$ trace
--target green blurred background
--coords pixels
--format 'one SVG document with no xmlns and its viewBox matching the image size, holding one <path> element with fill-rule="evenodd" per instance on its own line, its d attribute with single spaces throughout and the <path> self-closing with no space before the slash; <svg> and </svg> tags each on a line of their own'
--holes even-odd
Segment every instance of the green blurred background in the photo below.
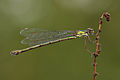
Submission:
<svg viewBox="0 0 120 80">
<path fill-rule="evenodd" d="M 120 10 L 119 12 L 120 6 L 120 1 L 118 0 L 0 0 L 0 80 L 92 80 L 93 73 L 93 69 L 92 65 L 93 61 L 93 57 L 91 58 L 89 54 L 84 48 L 84 39 L 82 38 L 79 39 L 66 41 L 44 47 L 39 48 L 31 51 L 25 52 L 25 54 L 23 54 L 16 56 L 11 56 L 10 53 L 11 50 L 20 49 L 28 47 L 27 45 L 24 45 L 19 42 L 25 37 L 20 36 L 19 31 L 27 27 L 47 28 L 53 30 L 51 29 L 58 30 L 74 30 L 78 29 L 82 30 L 87 28 L 89 27 L 94 28 L 96 32 L 98 27 L 99 18 L 102 13 L 107 11 L 110 12 L 111 16 L 112 17 L 110 22 L 105 22 L 102 26 L 101 42 L 102 48 L 102 52 L 100 56 L 98 57 L 97 62 L 98 63 L 97 70 L 98 71 L 100 75 L 98 76 L 96 80 L 120 80 L 120 53 L 119 49 L 120 45 L 120 41 L 119 43 L 120 37 L 119 33 L 120 25 L 119 21 L 120 15 Z"/>
</svg>

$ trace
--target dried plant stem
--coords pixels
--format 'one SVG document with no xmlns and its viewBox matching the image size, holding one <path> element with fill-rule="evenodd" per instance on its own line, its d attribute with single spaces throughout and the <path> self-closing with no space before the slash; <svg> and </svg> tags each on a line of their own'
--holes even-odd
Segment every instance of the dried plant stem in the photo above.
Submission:
<svg viewBox="0 0 120 80">
<path fill-rule="evenodd" d="M 96 52 L 94 52 L 93 56 L 94 54 L 94 65 L 93 63 L 94 69 L 93 80 L 95 80 L 96 77 L 98 73 L 96 71 L 96 67 L 97 63 L 96 65 L 96 59 L 99 55 L 101 51 L 100 48 L 101 47 L 99 42 L 101 29 L 101 26 L 103 22 L 103 20 L 102 22 L 104 16 L 106 19 L 106 21 L 110 21 L 110 15 L 107 11 L 105 14 L 104 12 L 100 18 L 98 30 L 96 40 L 97 40 L 96 45 Z"/>
</svg>

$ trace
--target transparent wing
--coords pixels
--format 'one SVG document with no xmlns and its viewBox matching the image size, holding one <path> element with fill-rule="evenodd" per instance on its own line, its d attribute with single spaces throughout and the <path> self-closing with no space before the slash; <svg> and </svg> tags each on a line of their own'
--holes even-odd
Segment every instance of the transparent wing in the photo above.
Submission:
<svg viewBox="0 0 120 80">
<path fill-rule="evenodd" d="M 26 28 L 22 30 L 21 29 L 20 34 L 26 37 L 25 39 L 20 42 L 23 44 L 29 44 L 30 46 L 40 44 L 47 42 L 52 41 L 63 38 L 67 37 L 72 36 L 74 35 L 74 31 L 66 30 L 68 31 L 62 31 L 64 30 L 58 31 L 45 30 L 41 30 L 40 28 Z"/>
</svg>

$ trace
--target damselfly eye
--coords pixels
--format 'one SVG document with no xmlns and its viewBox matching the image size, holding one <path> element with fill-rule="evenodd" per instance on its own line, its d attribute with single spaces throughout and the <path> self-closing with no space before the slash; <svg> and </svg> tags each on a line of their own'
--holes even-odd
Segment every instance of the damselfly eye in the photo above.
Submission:
<svg viewBox="0 0 120 80">
<path fill-rule="evenodd" d="M 88 28 L 87 31 L 88 34 L 92 34 L 93 35 L 94 34 L 94 30 L 92 28 Z"/>
</svg>

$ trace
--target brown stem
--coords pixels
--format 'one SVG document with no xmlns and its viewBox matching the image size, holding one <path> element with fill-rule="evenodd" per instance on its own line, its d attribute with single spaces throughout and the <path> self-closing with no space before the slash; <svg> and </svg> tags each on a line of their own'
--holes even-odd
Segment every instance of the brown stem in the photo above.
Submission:
<svg viewBox="0 0 120 80">
<path fill-rule="evenodd" d="M 94 69 L 93 80 L 95 80 L 97 75 L 96 68 L 96 61 L 97 55 L 98 57 L 101 51 L 100 50 L 100 45 L 99 40 L 100 38 L 101 26 L 103 22 L 103 17 L 107 18 L 106 19 L 106 21 L 110 21 L 110 15 L 107 11 L 105 14 L 104 12 L 100 18 L 98 30 L 96 40 L 97 40 L 96 47 L 96 52 L 92 55 L 94 55 L 94 65 L 93 63 Z"/>
</svg>

